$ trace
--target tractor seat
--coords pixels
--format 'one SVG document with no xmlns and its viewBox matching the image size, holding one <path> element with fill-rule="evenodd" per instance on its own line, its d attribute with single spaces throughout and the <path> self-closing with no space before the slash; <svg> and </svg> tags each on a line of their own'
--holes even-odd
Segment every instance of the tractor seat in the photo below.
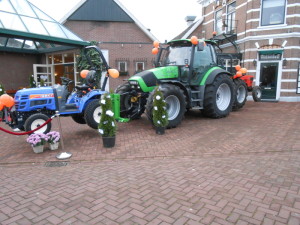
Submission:
<svg viewBox="0 0 300 225">
<path fill-rule="evenodd" d="M 76 86 L 74 87 L 78 90 L 87 90 L 91 87 L 87 85 L 83 85 L 81 86 Z"/>
</svg>

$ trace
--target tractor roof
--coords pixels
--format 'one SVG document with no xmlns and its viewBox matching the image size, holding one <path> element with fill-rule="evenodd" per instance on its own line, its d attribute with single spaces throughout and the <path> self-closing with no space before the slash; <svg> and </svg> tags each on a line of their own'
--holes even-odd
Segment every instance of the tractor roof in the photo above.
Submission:
<svg viewBox="0 0 300 225">
<path fill-rule="evenodd" d="M 180 39 L 176 40 L 173 40 L 168 42 L 167 44 L 172 45 L 190 45 L 191 43 L 191 39 Z M 214 45 L 216 45 L 216 42 L 212 40 L 208 40 L 198 39 L 200 41 L 205 41 L 207 43 Z"/>
</svg>

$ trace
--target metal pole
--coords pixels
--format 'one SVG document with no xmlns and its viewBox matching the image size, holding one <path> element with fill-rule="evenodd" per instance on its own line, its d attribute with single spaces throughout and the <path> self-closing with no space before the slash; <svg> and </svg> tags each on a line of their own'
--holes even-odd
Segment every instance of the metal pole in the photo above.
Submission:
<svg viewBox="0 0 300 225">
<path fill-rule="evenodd" d="M 59 116 L 60 115 L 58 110 L 57 112 L 56 110 L 56 114 L 59 127 L 60 132 L 60 136 L 61 140 L 62 150 L 65 151 L 64 146 L 63 138 L 62 129 Z"/>
</svg>

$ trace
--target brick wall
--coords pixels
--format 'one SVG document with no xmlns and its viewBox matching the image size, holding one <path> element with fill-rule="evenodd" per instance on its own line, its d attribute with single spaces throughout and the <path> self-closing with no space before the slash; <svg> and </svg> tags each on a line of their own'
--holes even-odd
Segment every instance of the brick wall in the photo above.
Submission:
<svg viewBox="0 0 300 225">
<path fill-rule="evenodd" d="M 16 90 L 20 88 L 29 86 L 29 76 L 33 74 L 33 64 L 39 63 L 39 57 L 36 55 L 25 54 L 13 53 L 7 53 L 4 52 L 0 53 L 0 60 L 1 64 L 0 69 L 0 83 L 4 83 L 3 84 L 6 90 L 14 89 Z"/>
</svg>

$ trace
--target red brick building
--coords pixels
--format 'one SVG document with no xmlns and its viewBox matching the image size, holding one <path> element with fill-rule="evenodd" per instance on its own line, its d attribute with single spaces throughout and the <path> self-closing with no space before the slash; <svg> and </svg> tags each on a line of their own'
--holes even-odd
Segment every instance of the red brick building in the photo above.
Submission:
<svg viewBox="0 0 300 225">
<path fill-rule="evenodd" d="M 233 53 L 239 51 L 243 56 L 241 64 L 248 69 L 248 73 L 255 76 L 255 84 L 262 86 L 262 99 L 266 101 L 300 101 L 300 45 L 299 41 L 300 33 L 300 4 L 298 0 L 198 0 L 203 9 L 202 13 L 203 17 L 199 20 L 194 22 L 187 30 L 180 34 L 180 38 L 188 38 L 195 34 L 200 38 L 211 39 L 213 31 L 217 31 L 216 39 L 223 53 Z"/>
</svg>

